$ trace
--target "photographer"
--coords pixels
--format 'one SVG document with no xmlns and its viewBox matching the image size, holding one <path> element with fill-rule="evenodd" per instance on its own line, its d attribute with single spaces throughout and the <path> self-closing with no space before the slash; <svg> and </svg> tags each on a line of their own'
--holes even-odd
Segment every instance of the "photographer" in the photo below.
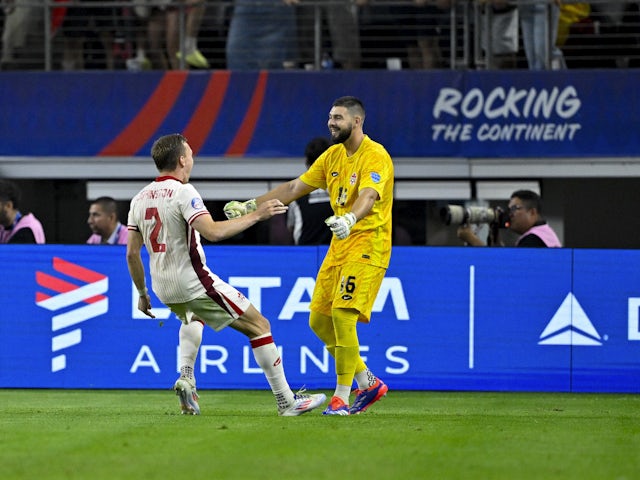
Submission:
<svg viewBox="0 0 640 480">
<path fill-rule="evenodd" d="M 515 247 L 562 247 L 561 243 L 556 234 L 541 215 L 541 200 L 538 194 L 529 190 L 518 190 L 511 195 L 508 207 L 509 223 L 509 228 L 520 235 L 516 241 Z M 472 230 L 469 224 L 459 226 L 456 235 L 470 246 L 481 246 L 485 245 Z M 490 244 L 495 245 L 500 244 L 496 237 Z M 495 233 L 497 238 L 497 229 L 492 229 Z"/>
</svg>

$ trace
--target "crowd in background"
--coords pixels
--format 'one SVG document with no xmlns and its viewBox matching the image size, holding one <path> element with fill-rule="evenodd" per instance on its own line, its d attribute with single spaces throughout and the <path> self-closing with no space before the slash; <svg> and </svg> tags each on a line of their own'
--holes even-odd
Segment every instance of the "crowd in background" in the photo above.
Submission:
<svg viewBox="0 0 640 480">
<path fill-rule="evenodd" d="M 483 0 L 476 2 L 443 0 L 241 0 L 210 2 L 195 0 L 132 1 L 83 0 L 69 4 L 60 0 L 52 0 L 48 26 L 42 3 L 34 0 L 3 0 L 1 70 L 45 68 L 45 33 L 50 32 L 51 70 L 109 69 L 182 69 L 186 68 L 246 70 L 251 69 L 356 69 L 361 68 L 424 69 L 456 67 L 466 41 L 475 39 L 478 44 L 465 46 L 481 53 L 464 60 L 469 68 L 525 68 L 534 69 L 636 67 L 640 62 L 640 11 L 638 1 L 564 2 L 557 0 Z M 469 29 L 478 34 L 468 36 Z"/>
</svg>

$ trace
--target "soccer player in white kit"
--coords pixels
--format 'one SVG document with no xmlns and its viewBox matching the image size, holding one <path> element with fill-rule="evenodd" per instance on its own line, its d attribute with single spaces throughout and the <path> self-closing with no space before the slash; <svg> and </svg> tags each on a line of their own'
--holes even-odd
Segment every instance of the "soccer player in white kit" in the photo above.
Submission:
<svg viewBox="0 0 640 480">
<path fill-rule="evenodd" d="M 217 331 L 228 326 L 248 336 L 257 363 L 262 368 L 276 400 L 279 416 L 297 416 L 320 406 L 326 399 L 325 394 L 294 393 L 287 382 L 279 353 L 272 337 L 270 323 L 249 301 L 241 292 L 223 281 L 208 268 L 199 235 L 213 242 L 227 239 L 272 216 L 285 213 L 287 209 L 279 200 L 266 201 L 253 213 L 236 219 L 217 222 L 213 220 L 197 190 L 188 182 L 194 162 L 193 153 L 185 137 L 178 133 L 159 137 L 152 146 L 151 154 L 160 175 L 132 199 L 128 219 L 127 263 L 131 277 L 139 293 L 138 309 L 153 319 L 141 254 L 143 244 L 148 252 L 153 292 L 182 320 L 179 336 L 179 354 L 180 376 L 174 386 L 183 414 L 200 415 L 194 368 L 205 324 Z"/>
</svg>

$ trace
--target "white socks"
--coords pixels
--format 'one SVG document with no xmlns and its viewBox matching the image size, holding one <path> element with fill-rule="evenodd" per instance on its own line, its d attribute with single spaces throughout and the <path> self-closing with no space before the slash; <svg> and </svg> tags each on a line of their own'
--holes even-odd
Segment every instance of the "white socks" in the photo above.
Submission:
<svg viewBox="0 0 640 480">
<path fill-rule="evenodd" d="M 282 410 L 290 406 L 294 401 L 294 395 L 286 379 L 280 354 L 270 332 L 250 340 L 253 355 L 256 361 L 263 371 L 277 402 L 278 409 Z M 179 362 L 181 375 L 193 381 L 195 387 L 194 367 L 198 352 L 201 343 L 204 325 L 198 321 L 193 321 L 188 324 L 182 324 L 179 333 Z"/>
<path fill-rule="evenodd" d="M 360 390 L 365 390 L 373 386 L 376 381 L 376 377 L 368 368 L 359 373 L 355 374 L 355 379 Z"/>
<path fill-rule="evenodd" d="M 277 404 L 279 410 L 286 408 L 292 404 L 294 400 L 294 395 L 290 388 L 285 376 L 281 357 L 270 333 L 268 333 L 250 340 L 253 353 L 257 363 L 261 367 L 272 390 L 276 398 Z"/>
<path fill-rule="evenodd" d="M 199 348 L 201 343 L 204 325 L 199 321 L 193 321 L 188 324 L 182 324 L 179 333 L 179 355 L 180 375 L 192 380 L 195 387 L 194 367 Z"/>
</svg>

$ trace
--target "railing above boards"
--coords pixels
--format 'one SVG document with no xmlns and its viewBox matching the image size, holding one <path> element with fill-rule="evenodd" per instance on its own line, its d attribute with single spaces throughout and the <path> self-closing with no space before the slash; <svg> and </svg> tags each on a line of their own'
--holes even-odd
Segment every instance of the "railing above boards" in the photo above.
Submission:
<svg viewBox="0 0 640 480">
<path fill-rule="evenodd" d="M 436 0 L 420 6 L 412 0 L 307 0 L 291 6 L 280 0 L 236 0 L 242 7 L 236 9 L 231 1 L 201 3 L 201 8 L 190 8 L 184 0 L 81 1 L 51 0 L 2 0 L 0 4 L 3 36 L 0 70 L 62 70 L 225 69 L 282 68 L 308 70 L 331 69 L 411 69 L 602 68 L 640 67 L 640 2 L 613 1 L 565 2 L 558 12 L 552 1 L 538 0 L 505 1 L 501 0 Z M 543 34 L 531 39 L 528 34 L 534 24 L 540 23 Z M 280 39 L 268 35 L 270 21 L 277 25 Z M 526 52 L 535 48 L 540 52 L 538 64 Z"/>
</svg>

